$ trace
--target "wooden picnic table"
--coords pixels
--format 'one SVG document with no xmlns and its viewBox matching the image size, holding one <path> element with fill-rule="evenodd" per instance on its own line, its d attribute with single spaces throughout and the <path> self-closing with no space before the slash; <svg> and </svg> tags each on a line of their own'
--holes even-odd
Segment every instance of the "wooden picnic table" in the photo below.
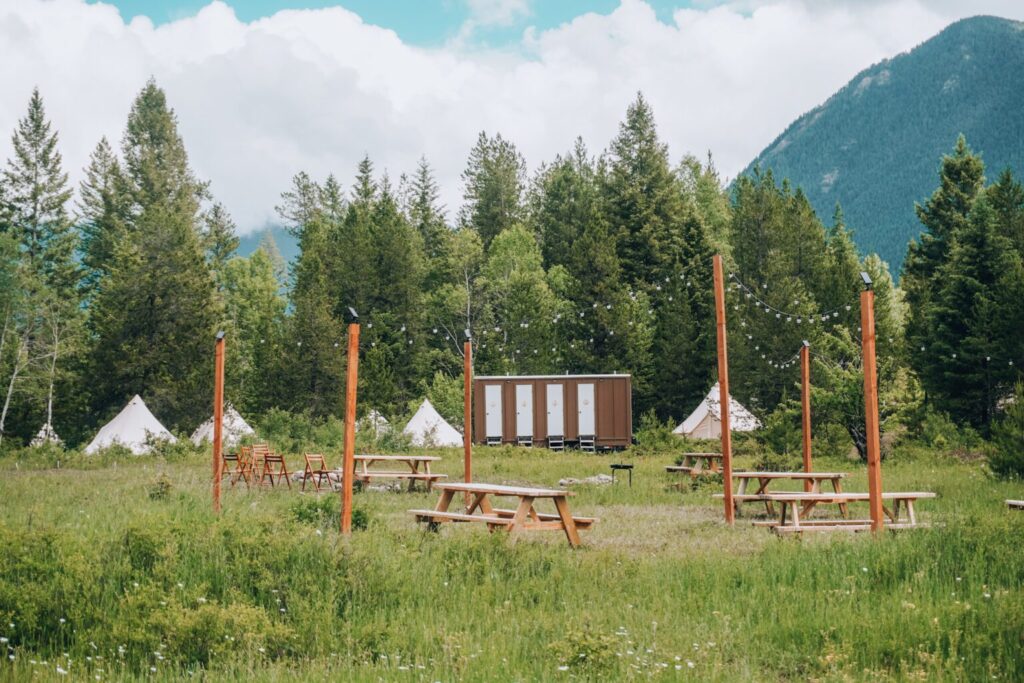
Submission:
<svg viewBox="0 0 1024 683">
<path fill-rule="evenodd" d="M 871 520 L 830 519 L 826 520 L 811 520 L 807 519 L 817 506 L 823 504 L 844 504 L 871 500 L 869 493 L 793 493 L 765 494 L 774 502 L 779 503 L 781 510 L 780 521 L 768 523 L 778 533 L 789 533 L 807 531 L 827 531 L 836 530 L 859 531 L 871 529 Z M 917 500 L 937 497 L 934 492 L 882 492 L 882 500 L 890 502 L 890 506 L 883 505 L 883 510 L 889 520 L 884 527 L 892 530 L 918 527 L 914 505 Z M 901 505 L 905 512 L 905 516 L 901 515 Z"/>
<path fill-rule="evenodd" d="M 1008 499 L 1005 501 L 1009 509 L 1013 510 L 1014 509 L 1020 510 L 1024 510 L 1024 500 L 1018 500 Z"/>
<path fill-rule="evenodd" d="M 830 482 L 834 493 L 842 493 L 842 487 L 841 480 L 846 477 L 849 473 L 837 472 L 810 472 L 796 471 L 792 472 L 774 471 L 734 471 L 733 476 L 738 482 L 738 486 L 733 498 L 735 507 L 738 513 L 741 502 L 763 502 L 769 515 L 775 515 L 773 500 L 769 497 L 767 489 L 776 481 L 785 480 L 811 482 L 811 493 L 820 493 L 822 482 Z M 750 483 L 757 481 L 757 489 L 752 493 L 747 493 Z M 847 506 L 844 502 L 838 506 L 845 518 L 847 515 Z"/>
<path fill-rule="evenodd" d="M 436 530 L 443 522 L 480 522 L 486 524 L 491 532 L 501 527 L 510 533 L 539 530 L 560 530 L 564 532 L 570 545 L 577 548 L 580 544 L 578 530 L 590 528 L 598 519 L 589 517 L 575 517 L 570 513 L 567 499 L 574 493 L 564 490 L 501 485 L 471 482 L 467 483 L 451 483 L 437 483 L 435 487 L 441 491 L 441 496 L 434 510 L 417 509 L 409 511 L 418 521 L 428 523 L 430 530 Z M 450 512 L 449 507 L 457 493 L 468 493 L 471 497 L 469 504 L 460 512 Z M 498 497 L 517 498 L 519 502 L 514 509 L 493 507 L 492 499 Z M 538 512 L 534 507 L 535 502 L 542 499 L 551 499 L 556 509 L 556 514 Z"/>
<path fill-rule="evenodd" d="M 366 484 L 372 479 L 409 479 L 409 490 L 413 490 L 416 481 L 424 481 L 428 491 L 432 489 L 436 482 L 448 476 L 444 474 L 431 473 L 431 463 L 442 460 L 437 456 L 413 455 L 398 455 L 358 454 L 353 457 L 356 464 L 355 480 Z M 371 470 L 370 467 L 377 463 L 402 463 L 408 466 L 408 470 Z"/>
<path fill-rule="evenodd" d="M 720 471 L 722 464 L 722 453 L 715 453 L 686 452 L 682 454 L 682 462 L 678 465 L 669 465 L 665 467 L 667 472 L 681 472 L 690 474 L 691 477 L 695 477 L 703 473 L 714 473 Z"/>
</svg>

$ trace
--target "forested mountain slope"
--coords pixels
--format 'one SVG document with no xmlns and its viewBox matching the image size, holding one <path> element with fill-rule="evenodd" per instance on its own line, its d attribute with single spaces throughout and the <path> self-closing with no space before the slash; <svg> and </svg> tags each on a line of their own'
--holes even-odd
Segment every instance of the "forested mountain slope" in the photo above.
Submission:
<svg viewBox="0 0 1024 683">
<path fill-rule="evenodd" d="M 820 216 L 827 221 L 839 201 L 862 252 L 877 251 L 898 274 L 909 241 L 921 231 L 913 206 L 934 191 L 941 157 L 952 148 L 960 132 L 983 159 L 992 179 L 1008 165 L 1019 178 L 1024 166 L 1024 23 L 981 15 L 957 22 L 913 50 L 865 69 L 826 102 L 795 121 L 755 159 L 745 173 L 758 164 L 802 188 Z"/>
</svg>

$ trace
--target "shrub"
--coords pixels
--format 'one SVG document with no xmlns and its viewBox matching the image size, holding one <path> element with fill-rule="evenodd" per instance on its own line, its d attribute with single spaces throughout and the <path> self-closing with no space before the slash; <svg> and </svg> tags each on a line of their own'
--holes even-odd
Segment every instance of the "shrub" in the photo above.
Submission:
<svg viewBox="0 0 1024 683">
<path fill-rule="evenodd" d="M 173 488 L 171 481 L 165 474 L 161 473 L 154 482 L 148 489 L 148 495 L 151 500 L 164 500 L 168 498 Z"/>
<path fill-rule="evenodd" d="M 549 646 L 563 666 L 590 672 L 596 672 L 609 668 L 616 662 L 617 658 L 615 653 L 616 641 L 614 637 L 608 634 L 597 633 L 585 626 L 583 629 L 569 631 L 564 639 L 554 642 Z"/>
<path fill-rule="evenodd" d="M 338 528 L 340 524 L 340 507 L 339 496 L 333 495 L 319 497 L 304 497 L 295 502 L 290 508 L 293 517 L 297 522 L 313 525 L 319 528 Z M 365 509 L 359 508 L 353 508 L 352 515 L 352 528 L 356 530 L 366 529 L 369 521 L 369 516 Z"/>
<path fill-rule="evenodd" d="M 679 449 L 681 443 L 680 438 L 672 433 L 674 426 L 671 420 L 664 422 L 659 421 L 653 409 L 642 414 L 635 436 L 636 448 L 639 455 L 667 452 Z"/>
<path fill-rule="evenodd" d="M 994 450 L 989 457 L 989 467 L 995 475 L 1004 478 L 1024 478 L 1024 400 L 1024 383 L 1017 383 L 1014 393 L 1015 399 L 1008 405 L 1003 419 L 993 426 L 992 434 L 994 445 Z"/>
<path fill-rule="evenodd" d="M 442 416 L 451 424 L 457 428 L 461 428 L 464 420 L 464 392 L 463 379 L 461 375 L 449 377 L 438 370 L 434 375 L 426 391 L 426 396 Z"/>
<path fill-rule="evenodd" d="M 177 436 L 177 440 L 173 442 L 169 440 L 149 437 L 146 442 L 150 449 L 148 455 L 170 461 L 180 462 L 201 454 L 208 446 L 196 447 L 187 436 L 182 434 Z"/>
</svg>

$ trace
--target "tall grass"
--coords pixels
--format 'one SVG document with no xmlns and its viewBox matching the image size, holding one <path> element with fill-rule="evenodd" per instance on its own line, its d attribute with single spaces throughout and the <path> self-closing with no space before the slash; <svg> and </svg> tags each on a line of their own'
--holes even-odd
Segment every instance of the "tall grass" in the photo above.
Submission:
<svg viewBox="0 0 1024 683">
<path fill-rule="evenodd" d="M 1019 494 L 1011 484 L 993 483 L 977 465 L 926 455 L 889 461 L 882 472 L 886 489 L 934 490 L 941 496 L 919 507 L 932 528 L 888 537 L 838 536 L 779 539 L 749 524 L 752 508 L 730 529 L 706 486 L 684 494 L 667 489 L 663 466 L 673 460 L 672 453 L 635 457 L 483 448 L 475 452 L 477 480 L 555 485 L 560 477 L 608 472 L 608 463 L 626 457 L 636 465 L 633 486 L 582 487 L 570 503 L 575 512 L 602 518 L 575 552 L 556 534 L 537 533 L 515 540 L 472 524 L 444 528 L 436 535 L 417 528 L 406 509 L 433 504 L 434 494 L 363 492 L 355 497 L 369 524 L 346 540 L 335 532 L 331 506 L 298 491 L 226 489 L 222 516 L 210 513 L 207 454 L 164 460 L 131 457 L 88 469 L 27 467 L 0 459 L 0 636 L 9 650 L 0 679 L 59 678 L 58 667 L 76 679 L 175 678 L 203 672 L 215 678 L 281 680 L 627 680 L 654 677 L 697 680 L 1024 680 L 1024 564 L 1020 547 L 1024 515 L 1006 512 L 1001 499 Z M 847 490 L 865 490 L 865 476 L 857 463 L 822 461 L 818 468 L 853 470 Z M 447 450 L 437 470 L 461 475 L 460 452 Z M 150 491 L 161 476 L 168 482 L 154 498 Z"/>
</svg>

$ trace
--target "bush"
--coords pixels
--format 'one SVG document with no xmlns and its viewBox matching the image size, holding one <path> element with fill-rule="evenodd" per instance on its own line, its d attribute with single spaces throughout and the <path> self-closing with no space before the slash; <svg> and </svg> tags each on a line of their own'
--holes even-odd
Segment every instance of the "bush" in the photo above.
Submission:
<svg viewBox="0 0 1024 683">
<path fill-rule="evenodd" d="M 171 481 L 165 474 L 161 473 L 152 485 L 148 489 L 148 495 L 151 500 L 164 500 L 168 498 L 173 488 Z"/>
<path fill-rule="evenodd" d="M 616 661 L 616 639 L 608 634 L 597 633 L 588 628 L 569 631 L 565 639 L 554 642 L 549 646 L 563 666 L 590 672 L 597 672 L 611 667 Z"/>
<path fill-rule="evenodd" d="M 1014 392 L 1014 400 L 1008 405 L 1003 419 L 992 427 L 994 449 L 989 458 L 989 467 L 995 475 L 1004 478 L 1024 478 L 1024 400 L 1024 383 L 1017 383 Z"/>
<path fill-rule="evenodd" d="M 463 379 L 461 375 L 450 377 L 439 371 L 434 375 L 426 391 L 426 396 L 438 411 L 449 423 L 457 428 L 461 428 L 464 421 L 464 392 Z"/>
<path fill-rule="evenodd" d="M 206 447 L 196 447 L 186 435 L 178 435 L 175 443 L 165 439 L 147 438 L 147 444 L 150 450 L 147 456 L 162 458 L 168 461 L 184 461 L 190 457 L 197 456 L 205 451 Z"/>
<path fill-rule="evenodd" d="M 635 436 L 637 455 L 643 455 L 667 452 L 678 450 L 681 444 L 680 437 L 672 433 L 674 426 L 671 420 L 664 422 L 659 421 L 653 409 L 642 414 Z"/>
<path fill-rule="evenodd" d="M 301 498 L 290 507 L 293 518 L 299 523 L 308 524 L 321 528 L 330 528 L 337 529 L 340 525 L 340 505 L 339 496 L 331 495 L 321 497 Z M 359 508 L 353 508 L 352 515 L 352 529 L 361 530 L 368 528 L 369 516 L 365 509 Z"/>
<path fill-rule="evenodd" d="M 920 440 L 926 445 L 936 449 L 944 450 L 961 457 L 966 457 L 976 454 L 983 444 L 982 439 L 974 429 L 969 426 L 958 427 L 947 414 L 930 411 L 926 411 L 919 429 Z"/>
</svg>

